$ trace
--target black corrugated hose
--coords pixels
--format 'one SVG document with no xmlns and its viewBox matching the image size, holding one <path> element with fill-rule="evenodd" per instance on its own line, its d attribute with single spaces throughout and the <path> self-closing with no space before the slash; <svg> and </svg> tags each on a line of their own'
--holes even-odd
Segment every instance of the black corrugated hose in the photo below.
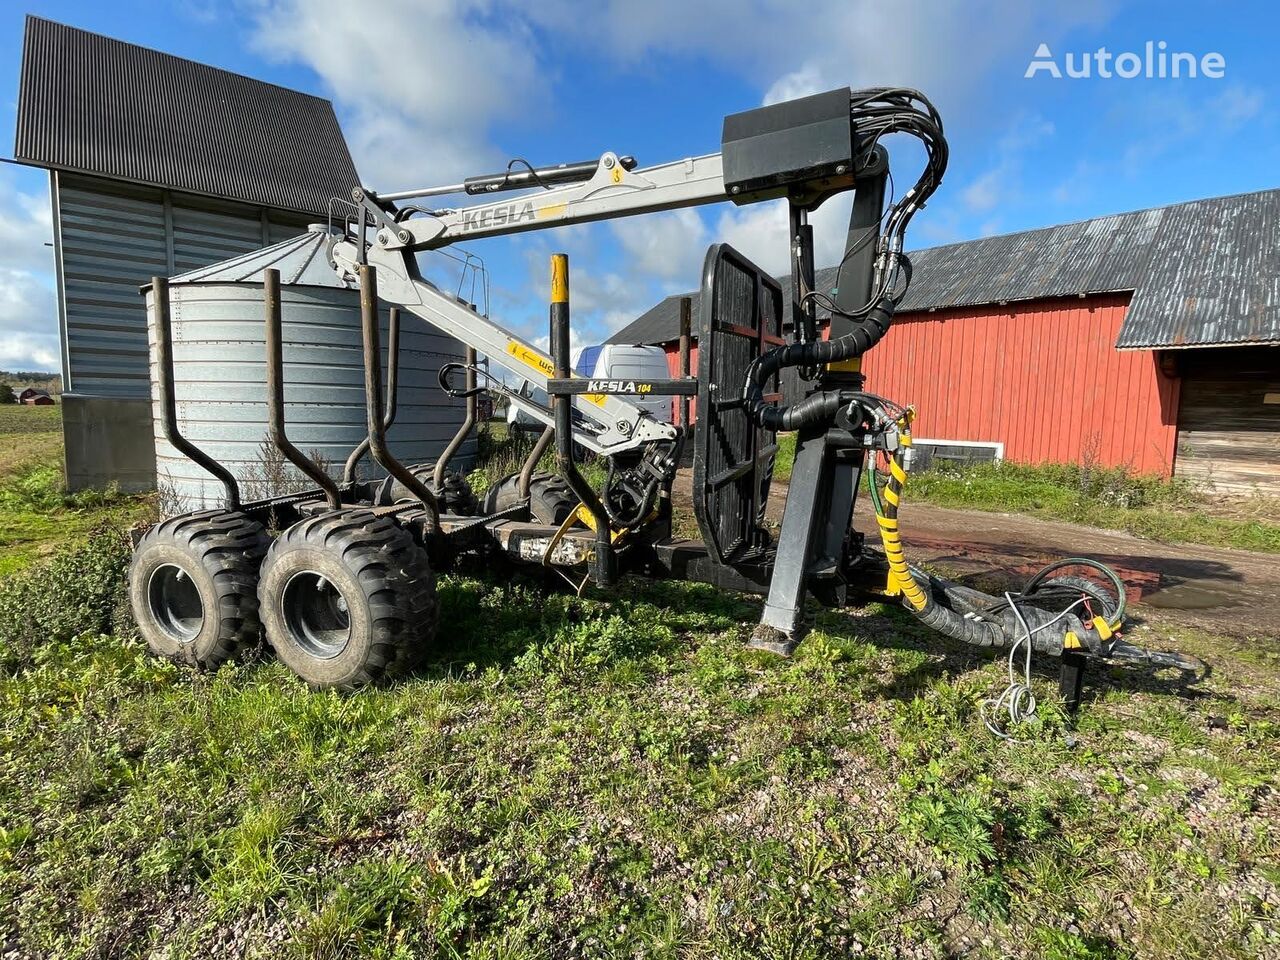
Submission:
<svg viewBox="0 0 1280 960">
<path fill-rule="evenodd" d="M 1033 650 L 1061 657 L 1071 636 L 1078 642 L 1080 652 L 1133 666 L 1177 669 L 1190 674 L 1204 670 L 1204 664 L 1195 657 L 1179 653 L 1151 650 L 1126 642 L 1115 633 L 1122 624 L 1126 603 L 1124 584 L 1112 569 L 1090 558 L 1069 558 L 1049 564 L 1029 579 L 1019 594 L 1008 593 L 1004 600 L 933 576 L 907 564 L 899 538 L 897 513 L 906 479 L 905 450 L 910 448 L 909 412 L 898 421 L 900 446 L 890 458 L 890 476 L 876 511 L 890 573 L 890 587 L 896 586 L 908 606 L 925 625 L 953 638 L 978 647 L 1007 646 L 1029 639 Z M 1085 623 L 1074 611 L 1084 598 L 1064 597 L 1068 604 L 1058 613 L 1042 609 L 1030 600 L 1037 591 L 1071 577 L 1050 579 L 1050 575 L 1071 567 L 1090 567 L 1109 579 L 1117 597 L 1111 609 Z"/>
<path fill-rule="evenodd" d="M 776 431 L 792 431 L 813 423 L 830 422 L 846 399 L 837 391 L 815 393 L 788 407 L 766 405 L 763 396 L 768 380 L 784 367 L 835 363 L 863 354 L 882 339 L 890 327 L 896 304 L 886 297 L 875 305 L 860 319 L 852 332 L 833 341 L 813 341 L 778 347 L 757 358 L 748 366 L 743 396 L 748 413 L 759 426 Z"/>
<path fill-rule="evenodd" d="M 899 421 L 899 448 L 891 454 L 889 478 L 877 518 L 890 570 L 890 584 L 896 586 L 919 620 L 930 628 L 960 641 L 980 647 L 1008 646 L 1029 634 L 1033 650 L 1061 656 L 1068 631 L 1074 634 L 1092 652 L 1098 652 L 1102 640 L 1096 632 L 1088 629 L 1073 612 L 1055 613 L 1030 605 L 1020 605 L 1016 611 L 1010 603 L 999 608 L 997 599 L 959 586 L 911 567 L 906 562 L 899 537 L 897 512 L 906 479 L 905 452 L 912 443 L 906 417 Z M 980 602 L 984 597 L 992 602 L 988 608 Z M 1059 569 L 1062 564 L 1054 564 L 1048 570 Z M 1039 583 L 1039 573 L 1030 583 Z"/>
</svg>

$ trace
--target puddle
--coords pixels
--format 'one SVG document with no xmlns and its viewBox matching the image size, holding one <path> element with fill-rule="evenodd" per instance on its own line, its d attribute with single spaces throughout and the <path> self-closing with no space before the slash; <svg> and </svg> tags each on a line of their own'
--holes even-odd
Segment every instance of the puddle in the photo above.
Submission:
<svg viewBox="0 0 1280 960">
<path fill-rule="evenodd" d="M 1244 590 L 1240 585 L 1201 581 L 1187 581 L 1143 596 L 1142 603 L 1156 608 L 1180 610 L 1205 610 L 1241 606 L 1245 601 Z"/>
</svg>

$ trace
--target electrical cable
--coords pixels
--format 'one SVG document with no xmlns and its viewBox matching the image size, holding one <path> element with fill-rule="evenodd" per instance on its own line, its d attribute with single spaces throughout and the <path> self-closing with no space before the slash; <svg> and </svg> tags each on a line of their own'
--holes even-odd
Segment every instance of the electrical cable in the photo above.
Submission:
<svg viewBox="0 0 1280 960">
<path fill-rule="evenodd" d="M 1063 569 L 1076 566 L 1082 566 L 1095 570 L 1107 577 L 1115 589 L 1117 601 L 1116 608 L 1108 620 L 1108 624 L 1114 631 L 1124 619 L 1127 598 L 1124 584 L 1116 572 L 1106 565 L 1090 558 L 1073 557 L 1057 561 L 1048 565 L 1040 570 L 1027 581 L 1021 593 L 1024 597 L 1034 593 L 1039 585 L 1045 581 L 1049 575 Z"/>
<path fill-rule="evenodd" d="M 1008 659 L 1009 684 L 997 697 L 984 700 L 979 705 L 979 714 L 986 728 L 998 738 L 1017 742 L 1015 736 L 996 726 L 991 718 L 1002 710 L 1008 711 L 1010 726 L 1028 719 L 1036 713 L 1037 703 L 1031 684 L 1032 645 L 1030 640 L 1034 634 L 1060 621 L 1074 609 L 1085 602 L 1085 598 L 1080 598 L 1063 610 L 1053 619 L 1032 629 L 1010 593 L 1006 591 L 1004 598 L 1018 620 L 1023 632 L 1010 649 Z M 1018 678 L 1015 665 L 1016 653 L 1025 646 L 1022 679 Z"/>
</svg>

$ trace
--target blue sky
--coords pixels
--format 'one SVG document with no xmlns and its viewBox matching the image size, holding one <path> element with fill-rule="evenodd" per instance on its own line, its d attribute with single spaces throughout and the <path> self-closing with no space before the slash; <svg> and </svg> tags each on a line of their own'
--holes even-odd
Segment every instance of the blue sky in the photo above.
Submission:
<svg viewBox="0 0 1280 960">
<path fill-rule="evenodd" d="M 943 188 L 913 223 L 908 246 L 922 247 L 1191 199 L 1280 186 L 1280 84 L 1274 62 L 1280 15 L 1269 3 L 1129 3 L 1107 0 L 1042 5 L 1022 0 L 808 0 L 594 0 L 417 0 L 180 0 L 170 3 L 33 0 L 0 11 L 0 152 L 11 153 L 24 13 L 28 12 L 332 98 L 365 183 L 384 192 L 500 169 L 515 155 L 537 164 L 587 159 L 610 149 L 653 163 L 717 150 L 722 116 L 769 101 L 843 85 L 910 84 L 928 92 L 943 112 L 952 160 Z M 719 206 L 487 241 L 474 245 L 492 272 L 493 314 L 532 338 L 544 333 L 547 256 L 555 249 L 571 253 L 578 341 L 599 341 L 664 295 L 695 286 L 706 244 L 726 239 L 771 268 L 785 267 L 784 212 L 776 206 Z M 3 164 L 0 172 L 0 369 L 58 367 L 46 180 L 43 172 Z M 1168 51 L 1223 55 L 1224 77 L 1187 79 L 1023 77 L 1039 44 L 1046 43 L 1060 65 L 1068 53 L 1143 51 L 1146 41 L 1165 41 Z M 819 265 L 836 260 L 848 202 L 833 201 L 816 216 Z M 915 179 L 915 156 L 909 146 L 889 143 L 899 184 Z"/>
</svg>

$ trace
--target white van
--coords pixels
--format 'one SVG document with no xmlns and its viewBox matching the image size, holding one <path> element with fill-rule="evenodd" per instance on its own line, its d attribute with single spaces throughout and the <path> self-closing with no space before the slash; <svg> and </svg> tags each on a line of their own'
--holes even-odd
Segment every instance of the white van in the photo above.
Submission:
<svg viewBox="0 0 1280 960">
<path fill-rule="evenodd" d="M 604 344 L 580 348 L 572 354 L 571 365 L 576 376 L 599 379 L 627 379 L 662 380 L 671 378 L 665 351 L 661 347 L 649 345 Z M 671 396 L 657 396 L 641 397 L 627 395 L 625 399 L 646 411 L 657 420 L 668 423 L 673 422 L 673 405 Z M 510 405 L 506 417 L 510 427 L 520 429 L 541 429 L 542 424 Z M 548 399 L 543 389 L 531 387 L 527 382 L 521 393 L 542 405 L 548 405 Z"/>
</svg>

